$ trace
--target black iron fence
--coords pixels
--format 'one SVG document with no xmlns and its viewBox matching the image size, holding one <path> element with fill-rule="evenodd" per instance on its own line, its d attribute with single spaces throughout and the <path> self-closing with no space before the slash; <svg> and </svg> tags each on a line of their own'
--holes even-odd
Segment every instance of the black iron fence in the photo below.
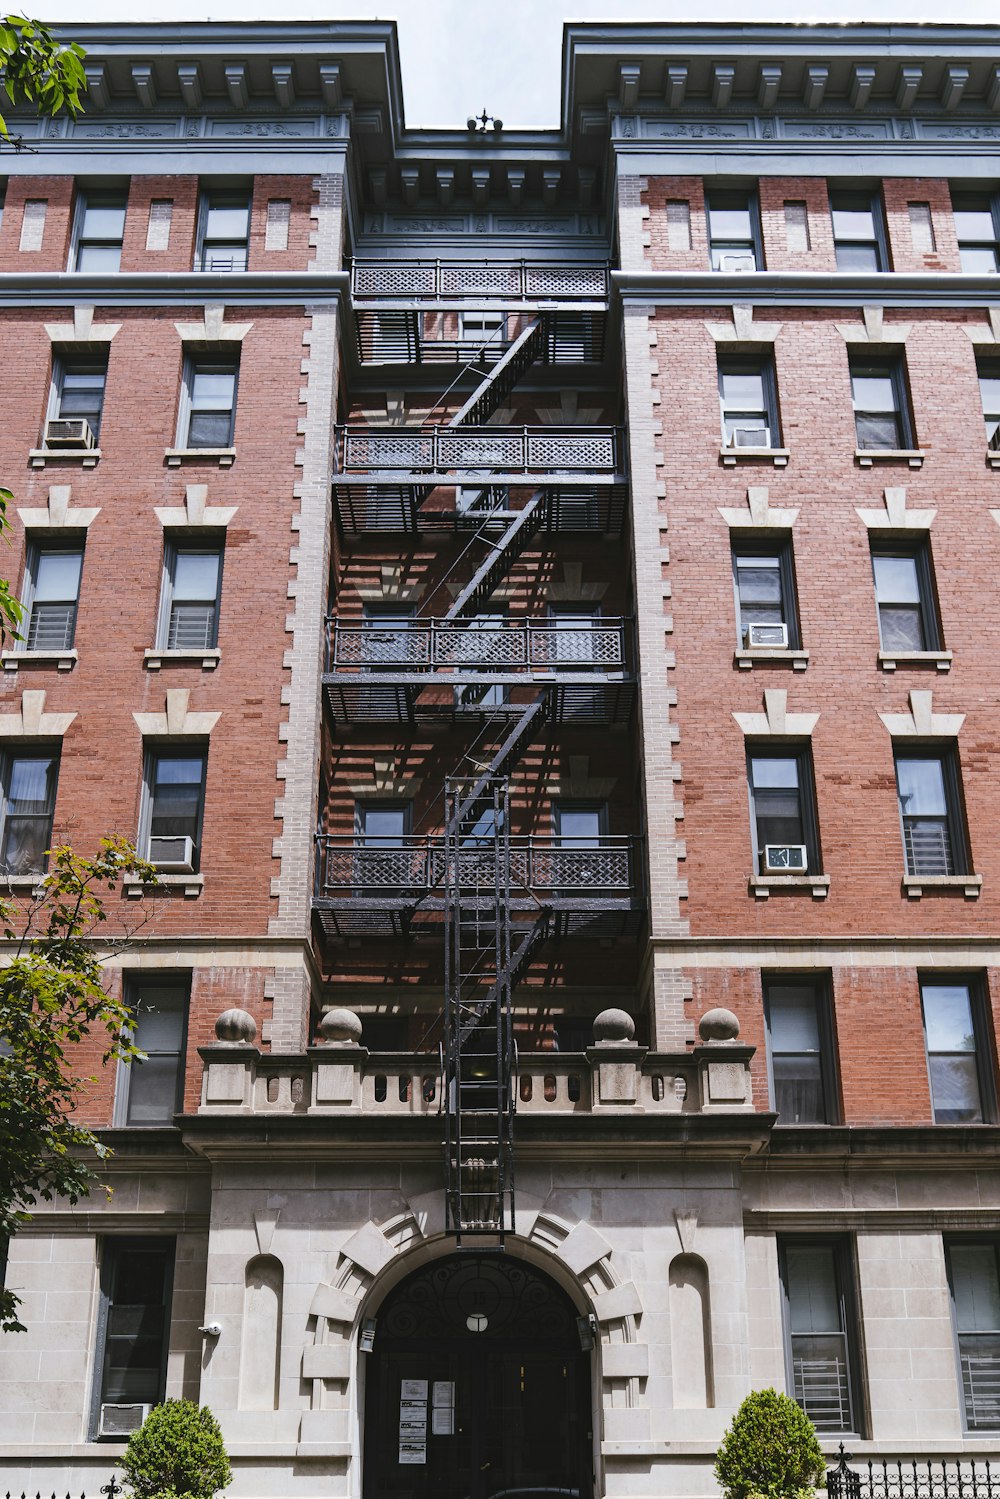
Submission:
<svg viewBox="0 0 1000 1499">
<path fill-rule="evenodd" d="M 863 1460 L 849 1465 L 849 1456 L 841 1445 L 838 1465 L 827 1472 L 828 1499 L 1000 1499 L 1000 1459 L 978 1458 L 947 1460 Z"/>
<path fill-rule="evenodd" d="M 86 1494 L 82 1492 L 79 1496 L 69 1493 L 62 1495 L 55 1493 L 44 1495 L 39 1491 L 32 1493 L 22 1490 L 19 1495 L 12 1491 L 7 1489 L 3 1499 L 87 1499 Z M 117 1499 L 124 1491 L 123 1486 L 116 1481 L 116 1476 L 112 1474 L 109 1483 L 100 1486 L 99 1493 L 109 1499 Z"/>
</svg>

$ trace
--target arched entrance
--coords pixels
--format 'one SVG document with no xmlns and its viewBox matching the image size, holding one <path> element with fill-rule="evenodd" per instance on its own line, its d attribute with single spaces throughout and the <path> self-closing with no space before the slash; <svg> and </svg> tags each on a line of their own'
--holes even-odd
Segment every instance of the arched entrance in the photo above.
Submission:
<svg viewBox="0 0 1000 1499">
<path fill-rule="evenodd" d="M 439 1259 L 410 1275 L 391 1291 L 378 1311 L 374 1346 L 366 1367 L 364 1499 L 514 1499 L 533 1499 L 566 1492 L 592 1499 L 591 1360 L 581 1349 L 576 1310 L 566 1293 L 535 1267 L 511 1255 L 462 1253 Z"/>
</svg>

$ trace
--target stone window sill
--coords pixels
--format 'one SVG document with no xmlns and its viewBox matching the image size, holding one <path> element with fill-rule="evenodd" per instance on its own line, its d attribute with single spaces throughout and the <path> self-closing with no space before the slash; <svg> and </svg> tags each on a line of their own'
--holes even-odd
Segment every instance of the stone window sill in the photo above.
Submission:
<svg viewBox="0 0 1000 1499">
<path fill-rule="evenodd" d="M 29 669 L 54 666 L 61 671 L 71 671 L 78 661 L 78 652 L 74 649 L 63 651 L 18 651 L 4 652 L 0 657 L 0 663 L 5 671 L 15 672 L 20 669 Z"/>
<path fill-rule="evenodd" d="M 954 653 L 947 651 L 905 652 L 894 652 L 878 651 L 878 664 L 884 672 L 893 672 L 899 667 L 907 668 L 934 667 L 940 672 L 950 671 Z"/>
<path fill-rule="evenodd" d="M 45 878 L 45 871 L 20 874 L 0 874 L 0 896 L 5 893 L 26 894 L 33 894 L 37 895 L 42 893 L 42 882 Z"/>
<path fill-rule="evenodd" d="M 47 463 L 76 463 L 85 468 L 95 468 L 102 456 L 101 448 L 85 449 L 41 449 L 29 450 L 29 463 L 32 468 L 43 469 Z"/>
<path fill-rule="evenodd" d="M 966 875 L 934 876 L 917 876 L 903 875 L 902 890 L 909 899 L 919 899 L 926 894 L 944 893 L 961 891 L 967 899 L 978 899 L 981 892 L 982 876 L 970 874 Z"/>
<path fill-rule="evenodd" d="M 169 891 L 182 891 L 185 897 L 196 898 L 200 896 L 204 887 L 204 878 L 203 874 L 175 873 L 158 873 L 155 886 L 126 877 L 123 883 L 123 893 L 130 898 L 141 898 L 148 892 Z"/>
<path fill-rule="evenodd" d="M 791 451 L 784 448 L 763 448 L 747 447 L 735 448 L 723 445 L 720 449 L 720 460 L 724 466 L 734 466 L 740 463 L 770 461 L 775 468 L 787 466 Z"/>
<path fill-rule="evenodd" d="M 988 448 L 986 454 L 986 464 L 992 469 L 1000 469 L 1000 450 L 991 448 Z"/>
<path fill-rule="evenodd" d="M 165 450 L 165 463 L 171 467 L 177 467 L 186 462 L 190 463 L 199 462 L 209 464 L 216 464 L 221 468 L 231 467 L 235 461 L 236 452 L 234 448 L 177 448 Z"/>
<path fill-rule="evenodd" d="M 734 654 L 734 663 L 740 670 L 752 670 L 755 663 L 766 664 L 774 663 L 785 666 L 790 666 L 797 671 L 806 671 L 810 654 L 804 650 L 754 648 L 752 649 L 738 649 Z"/>
<path fill-rule="evenodd" d="M 184 665 L 199 666 L 204 670 L 214 670 L 220 662 L 221 652 L 217 649 L 208 649 L 201 651 L 192 651 L 172 649 L 162 650 L 147 648 L 144 653 L 144 663 L 149 670 L 158 670 L 165 666 Z"/>
<path fill-rule="evenodd" d="M 813 874 L 764 875 L 755 874 L 750 876 L 749 883 L 750 892 L 758 899 L 767 899 L 773 893 L 810 893 L 814 899 L 823 899 L 827 897 L 830 884 L 830 877 Z"/>
<path fill-rule="evenodd" d="M 924 450 L 861 449 L 857 447 L 854 458 L 860 467 L 869 467 L 877 463 L 905 463 L 910 467 L 915 469 L 923 467 L 925 456 Z"/>
</svg>

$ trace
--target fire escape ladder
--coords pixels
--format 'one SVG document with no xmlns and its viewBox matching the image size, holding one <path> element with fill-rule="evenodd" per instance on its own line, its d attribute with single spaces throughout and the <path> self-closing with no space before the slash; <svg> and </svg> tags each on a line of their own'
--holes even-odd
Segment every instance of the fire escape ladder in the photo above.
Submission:
<svg viewBox="0 0 1000 1499">
<path fill-rule="evenodd" d="M 546 351 L 545 325 L 543 318 L 537 317 L 529 322 L 448 423 L 449 428 L 467 424 L 482 425 L 501 406 L 529 366 Z"/>
<path fill-rule="evenodd" d="M 508 792 L 505 777 L 495 777 L 471 799 L 460 782 L 449 777 L 445 790 L 445 1093 L 445 1155 L 447 1226 L 460 1245 L 463 1235 L 487 1235 L 500 1239 L 514 1227 L 513 1124 L 514 1067 L 510 996 L 512 974 Z"/>
<path fill-rule="evenodd" d="M 481 611 L 483 605 L 540 528 L 544 517 L 543 495 L 539 491 L 529 499 L 522 509 L 513 514 L 501 536 L 494 540 L 489 536 L 490 518 L 486 521 L 473 538 L 473 542 L 483 542 L 487 552 L 471 577 L 453 601 L 445 616 L 449 620 L 472 616 Z"/>
</svg>

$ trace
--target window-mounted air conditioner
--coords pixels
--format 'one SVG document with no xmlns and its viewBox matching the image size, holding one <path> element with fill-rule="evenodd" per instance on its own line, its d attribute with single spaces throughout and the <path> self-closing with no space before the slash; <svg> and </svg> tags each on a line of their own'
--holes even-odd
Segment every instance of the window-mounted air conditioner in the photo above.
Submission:
<svg viewBox="0 0 1000 1499">
<path fill-rule="evenodd" d="M 806 845 L 765 845 L 764 858 L 765 873 L 806 873 L 808 861 Z"/>
<path fill-rule="evenodd" d="M 102 1437 L 126 1437 L 140 1428 L 150 1411 L 152 1405 L 135 1403 L 105 1403 L 100 1406 L 98 1435 Z"/>
<path fill-rule="evenodd" d="M 89 423 L 85 418 L 60 418 L 49 420 L 46 425 L 45 436 L 45 446 L 50 449 L 92 450 L 96 445 L 95 438 Z"/>
<path fill-rule="evenodd" d="M 193 872 L 195 847 L 191 836 L 155 836 L 150 838 L 149 860 L 159 871 Z"/>
<path fill-rule="evenodd" d="M 746 627 L 745 636 L 747 648 L 768 648 L 783 649 L 788 647 L 788 631 L 786 623 L 773 623 L 753 622 Z"/>
<path fill-rule="evenodd" d="M 747 251 L 741 253 L 724 254 L 719 257 L 719 270 L 723 272 L 737 273 L 756 272 L 756 263 L 755 256 Z"/>
<path fill-rule="evenodd" d="M 736 426 L 731 431 L 728 445 L 732 447 L 769 449 L 771 445 L 770 428 L 763 426 Z"/>
</svg>

